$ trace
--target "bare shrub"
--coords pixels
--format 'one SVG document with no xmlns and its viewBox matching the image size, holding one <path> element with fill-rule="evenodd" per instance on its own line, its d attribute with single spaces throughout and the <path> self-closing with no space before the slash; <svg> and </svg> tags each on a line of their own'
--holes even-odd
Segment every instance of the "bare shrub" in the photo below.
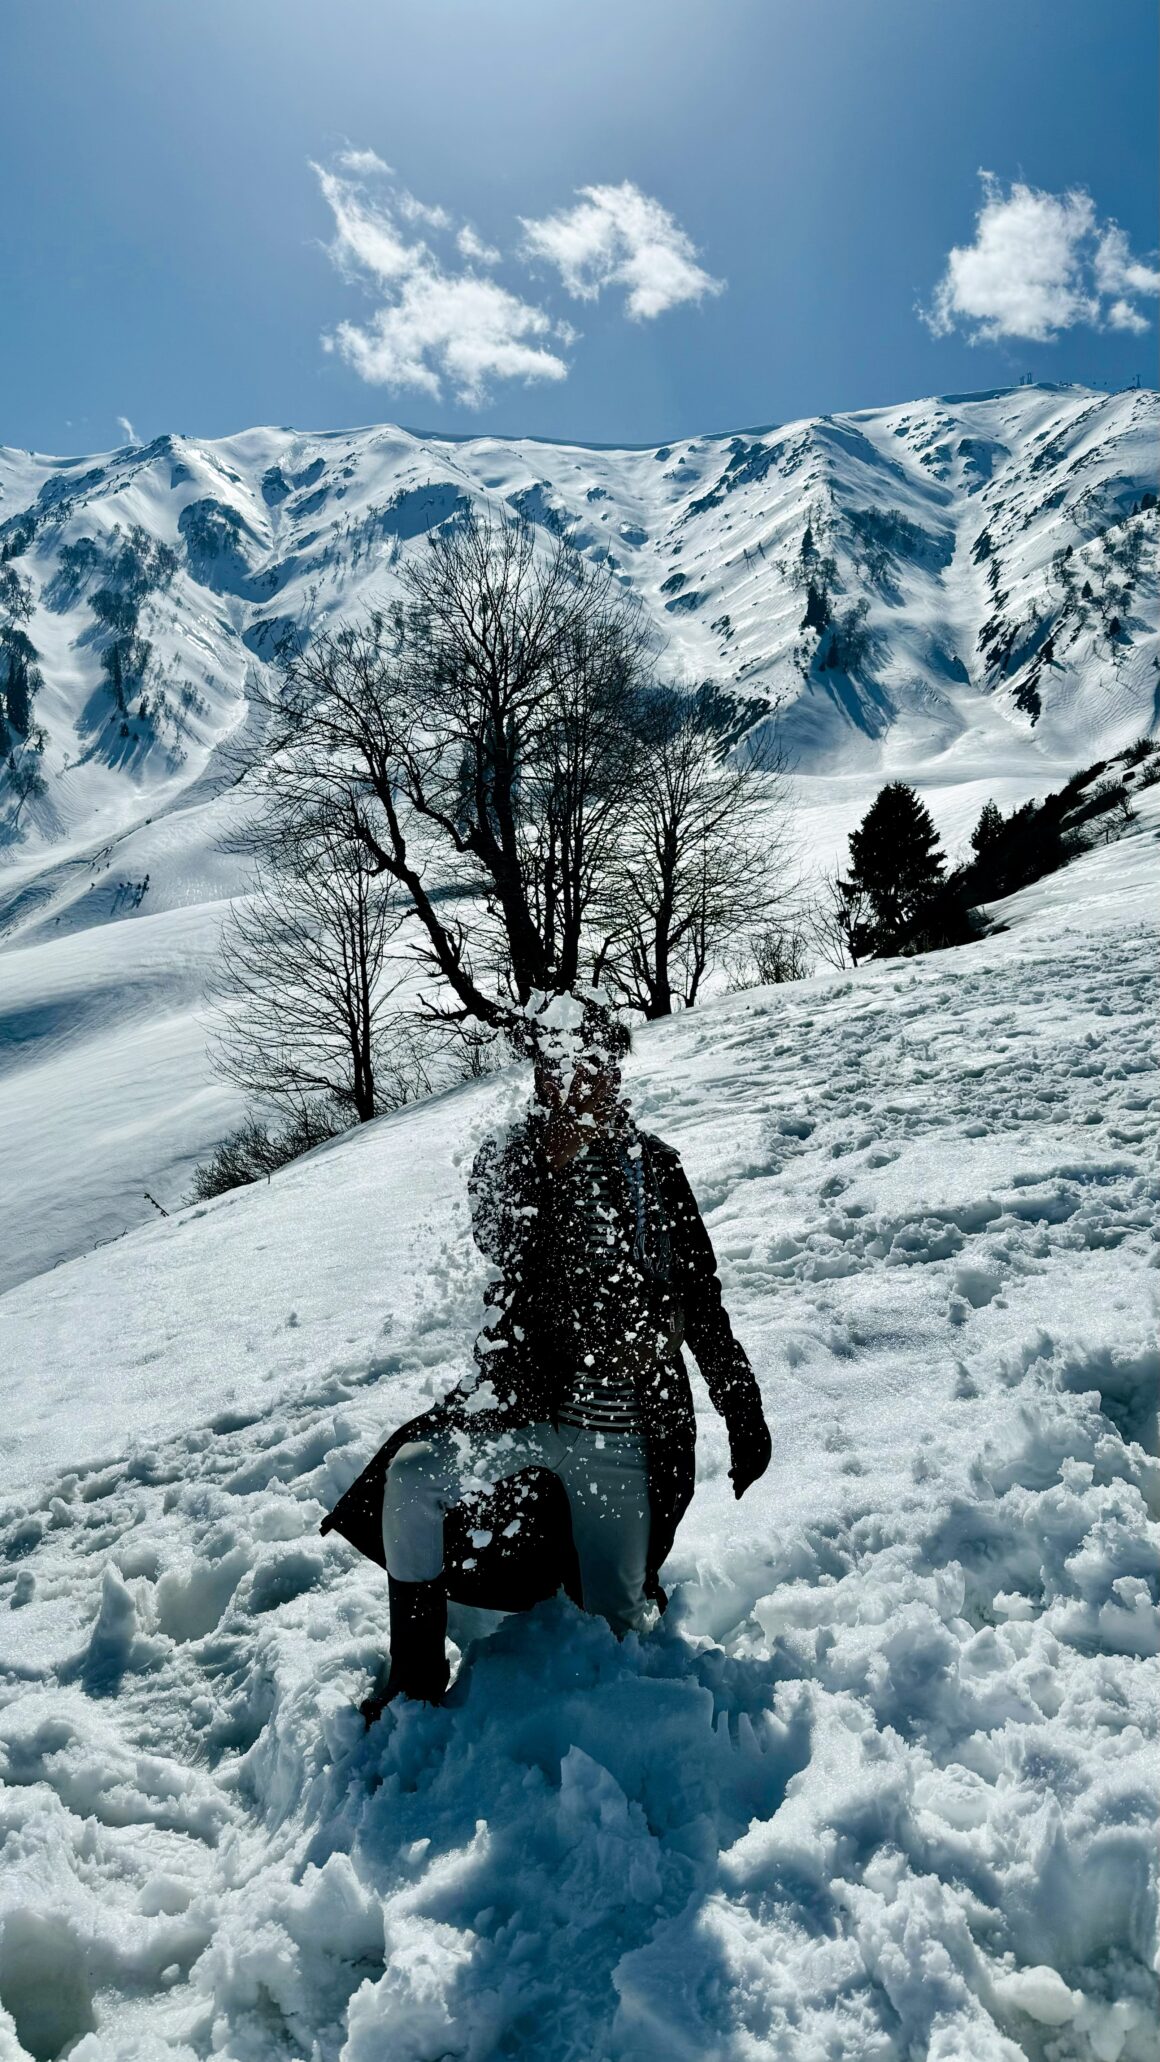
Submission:
<svg viewBox="0 0 1160 2062">
<path fill-rule="evenodd" d="M 728 961 L 729 987 L 733 993 L 752 988 L 801 981 L 812 972 L 813 954 L 804 919 L 801 915 L 787 917 L 766 925 L 746 939 L 741 949 L 731 954 Z"/>
<path fill-rule="evenodd" d="M 871 914 L 869 898 L 864 889 L 833 870 L 827 874 L 807 905 L 804 922 L 806 932 L 820 959 L 826 964 L 841 970 L 856 967 L 867 954 L 863 943 Z"/>
<path fill-rule="evenodd" d="M 272 1133 L 265 1123 L 252 1117 L 225 1139 L 208 1160 L 195 1169 L 189 1202 L 204 1201 L 240 1186 L 253 1184 L 325 1141 L 344 1128 L 341 1116 L 318 1105 L 300 1110 L 283 1128 Z"/>
</svg>

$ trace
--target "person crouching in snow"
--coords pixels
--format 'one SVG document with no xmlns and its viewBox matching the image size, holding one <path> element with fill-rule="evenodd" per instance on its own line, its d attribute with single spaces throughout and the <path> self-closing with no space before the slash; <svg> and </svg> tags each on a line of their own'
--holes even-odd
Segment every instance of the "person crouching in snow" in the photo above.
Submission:
<svg viewBox="0 0 1160 2062">
<path fill-rule="evenodd" d="M 445 1527 L 505 1484 L 518 1490 L 508 1536 L 520 1530 L 519 1482 L 543 1470 L 565 1491 L 575 1599 L 623 1635 L 666 1606 L 658 1575 L 694 1488 L 695 1421 L 681 1343 L 689 1344 L 728 1432 L 734 1493 L 739 1498 L 770 1463 L 771 1444 L 755 1377 L 724 1310 L 711 1242 L 676 1151 L 636 1125 L 621 1094 L 621 1061 L 630 1037 L 608 1006 L 591 995 L 572 1007 L 578 1023 L 537 1026 L 533 1110 L 507 1141 L 488 1139 L 477 1155 L 470 1182 L 474 1236 L 501 1273 L 488 1292 L 489 1320 L 475 1350 L 480 1377 L 401 1430 L 383 1451 L 382 1549 L 389 1580 L 391 1651 L 387 1684 L 361 1707 L 368 1726 L 397 1695 L 438 1703 L 447 1685 Z M 465 1536 L 486 1546 L 493 1535 L 476 1527 Z"/>
</svg>

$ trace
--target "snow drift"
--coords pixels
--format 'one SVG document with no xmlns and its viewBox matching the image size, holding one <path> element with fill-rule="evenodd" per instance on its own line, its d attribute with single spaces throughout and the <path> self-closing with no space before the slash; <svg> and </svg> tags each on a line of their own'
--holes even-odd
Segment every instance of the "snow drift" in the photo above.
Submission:
<svg viewBox="0 0 1160 2062">
<path fill-rule="evenodd" d="M 5 1449 L 0 2054 L 85 2061 L 436 2062 L 436 2058 L 835 2058 L 1140 2062 L 1155 2051 L 1157 1359 L 1147 1291 L 1156 1278 L 1154 862 L 1160 817 L 1152 791 L 1131 834 L 1012 901 L 1007 933 L 958 952 L 725 999 L 641 1035 L 630 1078 L 638 1116 L 680 1148 L 716 1242 L 729 1310 L 755 1364 L 776 1441 L 773 1467 L 739 1507 L 728 1494 L 724 1434 L 699 1387 L 698 1494 L 665 1575 L 673 1605 L 655 1633 L 622 1642 L 560 1600 L 500 1623 L 457 1617 L 458 1672 L 447 1708 L 398 1707 L 366 1738 L 353 1708 L 386 1641 L 384 1578 L 316 1525 L 385 1433 L 464 1369 L 485 1273 L 469 1242 L 465 1185 L 474 1146 L 523 1091 L 502 1076 L 372 1125 L 252 1188 L 138 1231 L 0 1297 Z"/>
</svg>

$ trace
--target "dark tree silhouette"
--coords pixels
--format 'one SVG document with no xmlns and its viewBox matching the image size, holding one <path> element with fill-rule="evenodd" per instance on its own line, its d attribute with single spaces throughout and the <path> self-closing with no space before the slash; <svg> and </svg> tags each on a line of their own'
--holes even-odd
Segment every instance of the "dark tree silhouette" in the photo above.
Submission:
<svg viewBox="0 0 1160 2062">
<path fill-rule="evenodd" d="M 831 611 L 828 596 L 824 587 L 811 578 L 808 583 L 805 613 L 801 625 L 802 629 L 814 629 L 820 632 L 826 628 L 831 620 Z"/>
<path fill-rule="evenodd" d="M 8 785 L 17 805 L 12 821 L 13 831 L 17 827 L 26 804 L 43 798 L 47 792 L 47 784 L 40 770 L 38 755 L 32 752 L 26 751 L 19 756 L 10 755 L 7 761 Z"/>
<path fill-rule="evenodd" d="M 1003 834 L 1003 817 L 997 806 L 991 798 L 984 805 L 970 838 L 970 844 L 977 857 L 981 859 L 988 850 L 993 848 L 1001 841 Z"/>
<path fill-rule="evenodd" d="M 13 624 L 0 629 L 0 676 L 3 676 L 8 724 L 23 737 L 29 733 L 32 723 L 32 706 L 35 695 L 43 683 L 41 673 L 36 663 L 37 653 L 26 633 Z"/>
<path fill-rule="evenodd" d="M 850 841 L 851 866 L 848 877 L 851 888 L 864 894 L 871 907 L 875 951 L 882 953 L 899 949 L 919 913 L 937 889 L 945 874 L 945 861 L 931 816 L 912 787 L 900 781 L 885 784 Z"/>
</svg>

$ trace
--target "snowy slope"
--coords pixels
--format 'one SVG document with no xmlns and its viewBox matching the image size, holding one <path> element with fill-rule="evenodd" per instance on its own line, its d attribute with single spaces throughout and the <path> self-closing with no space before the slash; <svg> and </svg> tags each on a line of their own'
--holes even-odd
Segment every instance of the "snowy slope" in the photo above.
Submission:
<svg viewBox="0 0 1160 2062">
<path fill-rule="evenodd" d="M 955 851 L 990 794 L 1008 809 L 1153 726 L 1157 713 L 1155 526 L 1157 396 L 1033 386 L 627 452 L 489 439 L 447 442 L 387 427 L 317 435 L 263 428 L 212 444 L 176 436 L 91 459 L 53 459 L 0 451 L 0 622 L 29 639 L 43 680 L 32 710 L 44 733 L 45 797 L 27 802 L 17 825 L 0 775 L 0 1160 L 8 1177 L 0 1203 L 0 1285 L 137 1226 L 187 1194 L 190 1171 L 239 1116 L 238 1102 L 208 1068 L 201 999 L 224 912 L 244 875 L 221 841 L 246 805 L 231 750 L 249 722 L 247 688 L 287 630 L 358 617 L 390 594 L 401 558 L 467 501 L 523 512 L 546 529 L 572 524 L 584 549 L 610 555 L 667 640 L 665 664 L 688 679 L 714 678 L 735 701 L 740 750 L 759 761 L 772 743 L 792 761 L 803 865 L 832 865 L 884 777 L 914 779 Z M 826 629 L 802 631 L 811 585 L 825 597 Z"/>
<path fill-rule="evenodd" d="M 6 1474 L 0 1996 L 28 2053 L 106 2062 L 543 2058 L 1016 2062 L 1141 2062 L 1155 2052 L 1155 1932 L 1157 1453 L 1154 875 L 1160 807 L 1153 789 L 1131 834 L 1008 904 L 1009 931 L 967 950 L 722 1000 L 640 1036 L 631 1068 L 637 1113 L 680 1148 L 714 1234 L 730 1309 L 754 1362 L 776 1437 L 773 1467 L 740 1507 L 729 1498 L 724 1437 L 699 1386 L 698 1494 L 667 1571 L 673 1606 L 655 1632 L 623 1643 L 561 1603 L 492 1628 L 458 1618 L 459 1672 L 446 1710 L 400 1709 L 365 1739 L 351 1707 L 386 1640 L 384 1578 L 315 1525 L 385 1432 L 463 1370 L 485 1274 L 470 1246 L 464 1186 L 473 1147 L 523 1087 L 501 1076 L 363 1129 L 254 1188 L 149 1227 L 0 1298 Z"/>
</svg>

